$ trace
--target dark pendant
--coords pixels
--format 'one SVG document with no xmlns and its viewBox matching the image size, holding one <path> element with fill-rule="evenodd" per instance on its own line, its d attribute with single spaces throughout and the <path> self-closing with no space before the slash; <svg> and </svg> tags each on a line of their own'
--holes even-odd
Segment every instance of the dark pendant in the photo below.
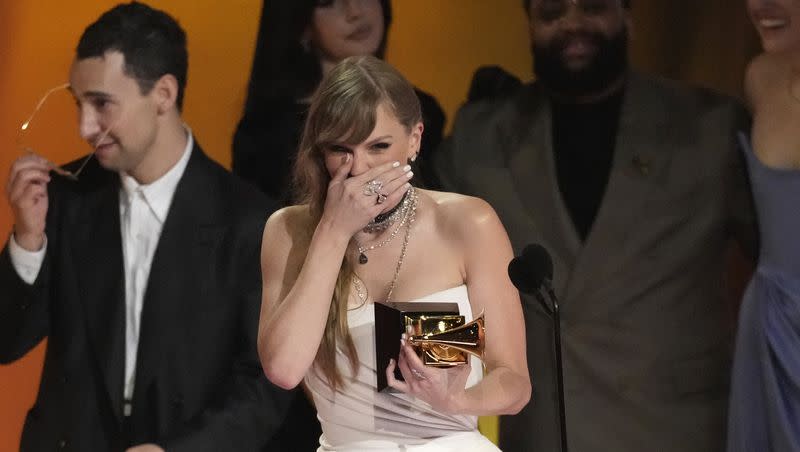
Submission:
<svg viewBox="0 0 800 452">
<path fill-rule="evenodd" d="M 359 256 L 358 260 L 360 264 L 365 264 L 368 262 L 368 258 L 363 252 L 359 254 Z"/>
</svg>

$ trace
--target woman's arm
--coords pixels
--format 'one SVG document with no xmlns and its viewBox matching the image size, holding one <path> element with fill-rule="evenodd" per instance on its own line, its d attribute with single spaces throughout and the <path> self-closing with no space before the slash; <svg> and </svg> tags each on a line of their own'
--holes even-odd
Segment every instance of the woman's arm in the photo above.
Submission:
<svg viewBox="0 0 800 452">
<path fill-rule="evenodd" d="M 527 364 L 524 321 L 518 292 L 508 277 L 507 268 L 513 254 L 506 232 L 492 208 L 479 198 L 459 197 L 452 207 L 454 213 L 450 228 L 453 249 L 461 249 L 463 253 L 463 271 L 473 312 L 476 316 L 483 310 L 485 318 L 485 362 L 488 372 L 481 382 L 465 390 L 463 384 L 469 371 L 469 365 L 447 370 L 426 368 L 408 344 L 403 347 L 398 363 L 407 383 L 390 380 L 396 388 L 417 395 L 430 403 L 437 409 L 447 413 L 481 415 L 515 414 L 520 411 L 530 400 L 531 388 Z M 411 369 L 424 374 L 425 379 L 419 379 Z"/>
<path fill-rule="evenodd" d="M 400 166 L 399 162 L 391 162 L 371 169 L 358 176 L 349 177 L 353 159 L 348 153 L 329 184 L 323 215 L 316 226 L 311 224 L 305 207 L 292 207 L 278 211 L 266 223 L 262 244 L 262 301 L 258 337 L 258 351 L 265 374 L 276 385 L 288 389 L 298 385 L 315 359 L 326 325 L 331 302 L 339 272 L 351 237 L 386 207 L 376 204 L 374 198 L 363 196 L 363 184 L 376 178 L 386 182 L 384 187 L 388 193 L 386 205 L 397 204 L 407 189 L 407 168 Z M 312 228 L 314 229 L 306 247 L 299 239 Z"/>
<path fill-rule="evenodd" d="M 262 246 L 262 303 L 258 335 L 258 352 L 265 374 L 273 383 L 285 389 L 291 389 L 299 384 L 314 360 L 324 331 L 338 273 L 350 238 L 338 233 L 327 223 L 319 222 L 306 248 L 301 240 L 295 240 L 305 225 L 295 217 L 308 214 L 299 212 L 300 206 L 280 210 L 268 220 L 264 230 Z"/>
<path fill-rule="evenodd" d="M 475 315 L 483 311 L 485 316 L 486 334 L 485 362 L 488 372 L 480 383 L 466 390 L 462 398 L 454 400 L 454 412 L 479 415 L 498 414 L 516 414 L 529 402 L 531 390 L 526 354 L 526 344 L 524 320 L 518 291 L 511 282 L 507 272 L 508 265 L 513 257 L 513 252 L 506 232 L 495 212 L 487 203 L 476 198 L 464 198 L 464 210 L 470 213 L 471 221 L 462 223 L 457 237 L 461 240 L 464 252 L 466 280 L 470 301 Z"/>
</svg>

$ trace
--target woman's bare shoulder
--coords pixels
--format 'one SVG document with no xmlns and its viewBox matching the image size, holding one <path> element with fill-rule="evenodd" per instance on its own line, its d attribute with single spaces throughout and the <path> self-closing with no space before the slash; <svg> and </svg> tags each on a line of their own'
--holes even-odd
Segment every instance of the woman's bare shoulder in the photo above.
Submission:
<svg viewBox="0 0 800 452">
<path fill-rule="evenodd" d="M 269 277 L 282 281 L 287 271 L 296 274 L 301 266 L 314 229 L 308 206 L 301 206 L 286 207 L 274 212 L 267 221 L 263 233 L 261 254 L 262 258 L 262 272 L 269 272 Z"/>
<path fill-rule="evenodd" d="M 311 216 L 309 206 L 305 205 L 295 205 L 282 208 L 274 212 L 268 219 L 265 226 L 264 237 L 277 238 L 281 237 L 286 238 L 296 237 L 301 230 L 305 234 L 311 226 Z"/>
<path fill-rule="evenodd" d="M 794 51 L 792 52 L 764 52 L 752 59 L 748 65 L 745 74 L 745 92 L 751 105 L 761 99 L 773 89 L 787 87 L 791 80 L 800 74 L 800 52 Z"/>
<path fill-rule="evenodd" d="M 783 52 L 763 52 L 752 59 L 748 64 L 746 71 L 746 75 L 756 81 L 762 80 L 784 71 L 797 61 L 799 54 Z"/>
<path fill-rule="evenodd" d="M 498 221 L 497 215 L 491 205 L 482 199 L 476 197 L 450 192 L 428 191 L 424 191 L 434 203 L 438 221 L 447 232 L 466 232 L 475 233 L 477 228 L 485 227 Z"/>
</svg>

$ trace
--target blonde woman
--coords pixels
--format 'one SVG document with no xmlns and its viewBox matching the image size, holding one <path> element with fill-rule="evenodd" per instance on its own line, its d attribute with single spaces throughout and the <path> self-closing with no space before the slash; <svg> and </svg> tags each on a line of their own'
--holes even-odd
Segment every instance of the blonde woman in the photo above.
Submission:
<svg viewBox="0 0 800 452">
<path fill-rule="evenodd" d="M 296 181 L 305 202 L 276 212 L 266 223 L 262 253 L 263 297 L 259 331 L 259 352 L 266 376 L 274 383 L 286 389 L 304 383 L 314 399 L 323 430 L 319 451 L 394 450 L 498 450 L 476 430 L 477 416 L 517 413 L 529 400 L 531 388 L 526 362 L 524 325 L 519 297 L 505 271 L 513 254 L 505 230 L 488 204 L 476 198 L 413 188 L 409 163 L 417 157 L 423 132 L 419 102 L 411 85 L 393 68 L 375 57 L 353 57 L 343 60 L 324 77 L 311 103 L 296 164 Z M 424 366 L 408 343 L 403 342 L 399 356 L 385 368 L 375 369 L 374 346 L 374 301 L 455 301 L 468 321 L 483 310 L 486 322 L 485 376 L 478 360 L 448 370 Z M 377 372 L 385 372 L 391 391 L 376 391 Z M 394 379 L 394 368 L 399 368 L 404 380 Z"/>
</svg>

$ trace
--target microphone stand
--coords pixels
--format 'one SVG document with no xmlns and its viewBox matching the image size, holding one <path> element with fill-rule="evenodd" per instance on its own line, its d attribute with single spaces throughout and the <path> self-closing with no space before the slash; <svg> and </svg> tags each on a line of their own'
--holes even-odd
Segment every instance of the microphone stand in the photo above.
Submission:
<svg viewBox="0 0 800 452">
<path fill-rule="evenodd" d="M 559 408 L 560 431 L 561 439 L 561 452 L 568 452 L 565 409 L 565 402 L 563 378 L 563 366 L 561 342 L 560 314 L 558 301 L 551 284 L 551 280 L 545 279 L 544 284 L 546 292 L 552 303 L 552 315 L 554 330 L 554 337 L 556 369 L 556 378 Z"/>
<path fill-rule="evenodd" d="M 560 452 L 568 452 L 563 370 L 563 363 L 561 343 L 561 331 L 559 306 L 557 297 L 552 286 L 553 266 L 551 257 L 545 248 L 536 244 L 532 244 L 525 247 L 522 256 L 515 257 L 509 264 L 508 269 L 509 277 L 520 292 L 534 296 L 548 316 L 551 316 L 553 322 L 556 374 L 556 379 L 560 428 Z M 544 299 L 549 298 L 550 304 Z"/>
</svg>

